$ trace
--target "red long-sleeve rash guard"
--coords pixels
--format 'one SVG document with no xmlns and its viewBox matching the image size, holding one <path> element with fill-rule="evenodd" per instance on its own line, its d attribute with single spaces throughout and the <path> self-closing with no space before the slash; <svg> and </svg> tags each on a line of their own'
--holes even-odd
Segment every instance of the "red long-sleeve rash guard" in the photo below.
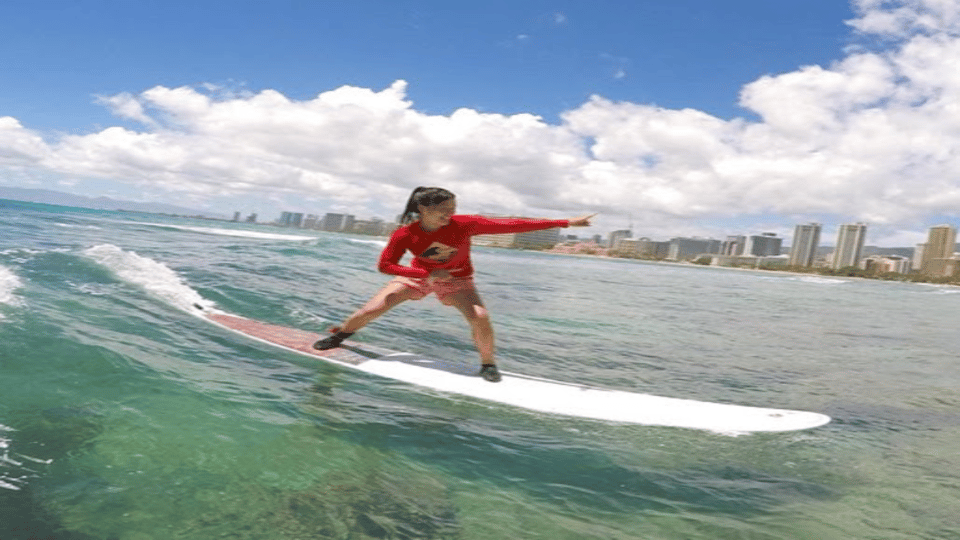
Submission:
<svg viewBox="0 0 960 540">
<path fill-rule="evenodd" d="M 569 227 L 569 220 L 554 220 L 489 218 L 478 216 L 454 215 L 449 224 L 433 232 L 427 232 L 422 229 L 419 222 L 398 228 L 391 237 L 379 260 L 378 269 L 383 273 L 413 278 L 427 278 L 433 270 L 446 269 L 455 277 L 471 277 L 474 272 L 470 257 L 471 236 L 483 234 L 498 234 L 527 232 L 558 227 Z M 410 266 L 403 266 L 398 263 L 408 250 L 414 255 Z"/>
</svg>

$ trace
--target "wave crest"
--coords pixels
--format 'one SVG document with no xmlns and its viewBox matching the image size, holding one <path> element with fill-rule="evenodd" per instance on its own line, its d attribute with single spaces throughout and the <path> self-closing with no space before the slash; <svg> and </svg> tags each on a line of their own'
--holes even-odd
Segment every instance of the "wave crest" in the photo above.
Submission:
<svg viewBox="0 0 960 540">
<path fill-rule="evenodd" d="M 0 266 L 0 304 L 4 304 L 18 306 L 22 304 L 21 300 L 14 292 L 22 286 L 23 282 L 19 277 L 6 267 Z M 5 318 L 0 313 L 0 319 Z"/>
<path fill-rule="evenodd" d="M 127 251 L 111 244 L 101 244 L 83 251 L 84 255 L 106 267 L 121 279 L 141 287 L 153 295 L 178 307 L 191 312 L 197 309 L 212 310 L 214 303 L 204 298 L 187 284 L 176 272 L 164 264 L 131 251 Z"/>
</svg>

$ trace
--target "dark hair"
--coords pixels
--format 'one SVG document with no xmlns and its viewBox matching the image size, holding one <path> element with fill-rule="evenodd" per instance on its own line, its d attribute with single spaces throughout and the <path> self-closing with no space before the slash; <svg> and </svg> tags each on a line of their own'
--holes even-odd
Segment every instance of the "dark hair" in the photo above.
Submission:
<svg viewBox="0 0 960 540">
<path fill-rule="evenodd" d="M 411 223 L 417 219 L 419 215 L 419 206 L 435 206 L 456 197 L 453 193 L 445 189 L 437 187 L 417 187 L 411 194 L 400 220 L 400 225 L 405 225 Z"/>
</svg>

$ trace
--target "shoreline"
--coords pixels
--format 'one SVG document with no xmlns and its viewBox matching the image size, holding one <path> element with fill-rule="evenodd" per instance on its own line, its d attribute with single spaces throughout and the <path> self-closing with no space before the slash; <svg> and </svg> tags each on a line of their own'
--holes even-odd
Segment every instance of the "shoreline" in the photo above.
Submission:
<svg viewBox="0 0 960 540">
<path fill-rule="evenodd" d="M 781 270 L 766 268 L 752 268 L 729 266 L 705 265 L 682 261 L 671 261 L 612 256 L 604 254 L 571 253 L 559 251 L 527 249 L 523 251 L 555 255 L 608 260 L 633 261 L 645 264 L 651 264 L 688 267 L 692 268 L 715 269 L 796 276 L 807 276 L 843 280 L 861 280 L 894 283 L 902 283 L 937 286 L 959 287 L 960 282 L 945 282 L 941 283 L 930 281 L 924 281 L 909 279 L 910 275 L 906 274 L 900 274 L 906 279 L 885 279 L 877 277 L 841 275 L 817 272 L 818 271 L 803 272 L 792 270 Z"/>
</svg>

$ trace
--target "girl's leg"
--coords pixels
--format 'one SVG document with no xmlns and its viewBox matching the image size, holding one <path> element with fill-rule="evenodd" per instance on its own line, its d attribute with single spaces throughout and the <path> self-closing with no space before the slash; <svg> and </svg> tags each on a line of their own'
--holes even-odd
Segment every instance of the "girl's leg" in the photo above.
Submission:
<svg viewBox="0 0 960 540">
<path fill-rule="evenodd" d="M 444 299 L 444 303 L 455 307 L 462 313 L 471 327 L 472 335 L 481 359 L 481 363 L 485 365 L 495 365 L 495 338 L 489 312 L 485 307 L 476 289 L 468 289 L 449 295 Z"/>
<path fill-rule="evenodd" d="M 407 300 L 423 298 L 422 293 L 402 283 L 390 282 L 382 289 L 361 308 L 346 319 L 342 325 L 331 329 L 333 335 L 319 340 L 313 344 L 313 348 L 319 350 L 326 350 L 335 348 L 340 346 L 342 342 L 355 332 L 394 307 Z"/>
<path fill-rule="evenodd" d="M 352 333 L 362 328 L 377 318 L 404 301 L 422 298 L 423 294 L 405 284 L 396 282 L 390 282 L 373 297 L 361 308 L 347 318 L 337 331 L 347 333 Z"/>
</svg>

